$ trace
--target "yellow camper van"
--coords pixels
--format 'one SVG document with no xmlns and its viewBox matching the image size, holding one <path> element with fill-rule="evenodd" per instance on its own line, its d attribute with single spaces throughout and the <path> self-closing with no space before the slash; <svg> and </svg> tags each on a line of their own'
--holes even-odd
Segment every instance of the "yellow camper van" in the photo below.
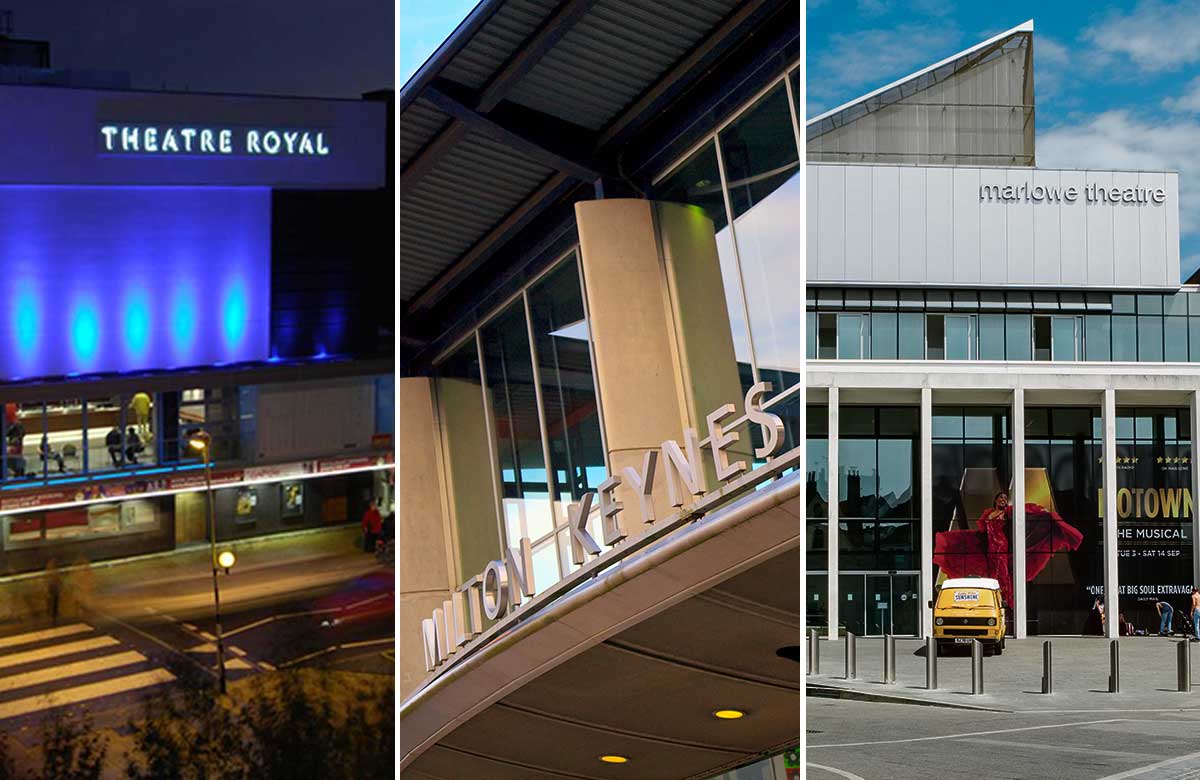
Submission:
<svg viewBox="0 0 1200 780">
<path fill-rule="evenodd" d="M 939 654 L 954 644 L 968 646 L 976 639 L 982 643 L 985 654 L 1000 654 L 1004 647 L 1006 613 L 999 583 L 995 578 L 960 578 L 944 580 L 933 602 L 934 634 Z"/>
</svg>

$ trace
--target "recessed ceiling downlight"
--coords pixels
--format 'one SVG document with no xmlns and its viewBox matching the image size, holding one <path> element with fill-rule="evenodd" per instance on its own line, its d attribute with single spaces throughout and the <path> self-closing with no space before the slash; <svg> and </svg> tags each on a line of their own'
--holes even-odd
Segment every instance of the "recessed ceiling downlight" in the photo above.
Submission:
<svg viewBox="0 0 1200 780">
<path fill-rule="evenodd" d="M 599 760 L 605 763 L 616 764 L 623 764 L 629 761 L 628 757 L 614 754 L 607 754 L 599 757 Z"/>
<path fill-rule="evenodd" d="M 713 716 L 722 720 L 734 720 L 739 719 L 745 716 L 745 711 L 734 709 L 720 709 L 713 712 Z"/>
</svg>

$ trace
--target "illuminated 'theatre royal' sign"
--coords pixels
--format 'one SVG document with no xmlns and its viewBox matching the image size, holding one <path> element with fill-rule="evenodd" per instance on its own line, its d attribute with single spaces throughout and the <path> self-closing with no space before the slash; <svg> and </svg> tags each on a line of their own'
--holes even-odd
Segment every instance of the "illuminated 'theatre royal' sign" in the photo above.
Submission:
<svg viewBox="0 0 1200 780">
<path fill-rule="evenodd" d="M 100 152 L 112 154 L 166 155 L 260 156 L 265 157 L 329 156 L 330 148 L 324 131 L 299 128 L 267 128 L 211 127 L 188 125 L 159 125 L 103 123 L 98 126 Z"/>
</svg>

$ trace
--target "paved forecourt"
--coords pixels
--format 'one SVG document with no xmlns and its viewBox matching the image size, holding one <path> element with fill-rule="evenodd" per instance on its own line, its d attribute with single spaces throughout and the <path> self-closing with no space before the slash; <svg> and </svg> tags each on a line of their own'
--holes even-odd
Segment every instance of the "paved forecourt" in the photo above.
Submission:
<svg viewBox="0 0 1200 780">
<path fill-rule="evenodd" d="M 1177 692 L 1177 655 L 1180 639 L 1157 637 L 1130 637 L 1119 639 L 1119 693 L 1109 693 L 1110 640 L 1099 637 L 1031 637 L 1024 640 L 1007 639 L 1003 655 L 983 658 L 984 694 L 972 695 L 970 649 L 937 658 L 938 689 L 926 691 L 926 664 L 924 639 L 896 638 L 895 683 L 883 683 L 883 638 L 857 638 L 857 679 L 846 679 L 844 639 L 820 641 L 820 673 L 807 675 L 808 696 L 832 696 L 878 700 L 894 699 L 924 704 L 985 708 L 1011 712 L 1098 711 L 1109 709 L 1200 709 L 1200 643 L 1188 643 L 1193 693 Z M 1041 693 L 1044 641 L 1052 642 L 1053 694 Z"/>
</svg>

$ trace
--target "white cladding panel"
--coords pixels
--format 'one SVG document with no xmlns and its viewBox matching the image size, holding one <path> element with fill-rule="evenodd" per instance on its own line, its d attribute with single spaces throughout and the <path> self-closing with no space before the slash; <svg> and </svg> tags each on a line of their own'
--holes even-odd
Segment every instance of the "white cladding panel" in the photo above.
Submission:
<svg viewBox="0 0 1200 780">
<path fill-rule="evenodd" d="M 948 285 L 1086 286 L 1160 288 L 1180 285 L 1179 246 L 1178 174 L 1171 172 L 1122 172 L 983 167 L 810 164 L 808 222 L 810 256 L 808 260 L 808 282 L 847 284 L 890 283 Z M 1165 190 L 1165 202 L 1116 203 L 1088 195 L 1092 186 Z M 1020 187 L 1040 194 L 1043 188 L 1076 189 L 1076 200 L 1022 197 L 1000 200 L 984 198 L 982 188 L 994 185 Z"/>
</svg>

